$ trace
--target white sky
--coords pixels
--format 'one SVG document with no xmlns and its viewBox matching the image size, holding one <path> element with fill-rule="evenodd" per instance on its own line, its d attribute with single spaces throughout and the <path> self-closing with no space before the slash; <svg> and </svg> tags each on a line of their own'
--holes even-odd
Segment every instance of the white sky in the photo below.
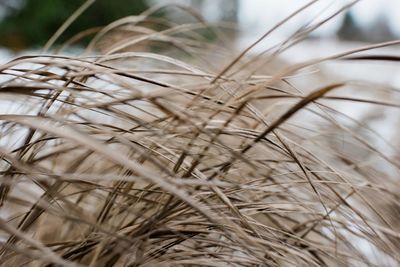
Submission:
<svg viewBox="0 0 400 267">
<path fill-rule="evenodd" d="M 240 21 L 243 29 L 246 30 L 247 27 L 259 31 L 264 31 L 278 21 L 308 2 L 310 0 L 240 0 Z M 387 18 L 393 32 L 400 35 L 400 0 L 362 0 L 351 8 L 356 21 L 361 25 L 367 25 L 374 22 L 382 13 Z M 319 2 L 297 17 L 291 24 L 293 26 L 287 26 L 286 31 L 290 31 L 294 28 L 305 23 L 319 14 L 324 17 L 330 14 L 342 6 L 351 1 L 345 0 L 320 0 Z M 318 33 L 324 35 L 329 34 L 339 27 L 343 16 L 339 16 L 325 25 Z"/>
</svg>

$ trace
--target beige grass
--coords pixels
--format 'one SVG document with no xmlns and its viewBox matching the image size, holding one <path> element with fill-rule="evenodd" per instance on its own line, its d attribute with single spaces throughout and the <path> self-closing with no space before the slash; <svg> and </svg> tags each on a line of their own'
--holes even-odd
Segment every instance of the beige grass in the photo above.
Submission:
<svg viewBox="0 0 400 267">
<path fill-rule="evenodd" d="M 14 109 L 0 115 L 1 125 L 1 214 L 0 225 L 2 241 L 0 266 L 356 266 L 396 266 L 400 261 L 399 194 L 399 149 L 387 140 L 389 150 L 377 147 L 372 140 L 383 140 L 368 124 L 368 116 L 362 121 L 352 120 L 335 108 L 334 102 L 344 101 L 376 107 L 376 115 L 381 111 L 399 112 L 399 90 L 388 86 L 376 86 L 360 81 L 338 81 L 334 83 L 309 84 L 307 88 L 298 88 L 292 78 L 311 66 L 315 68 L 327 62 L 340 60 L 399 60 L 381 56 L 370 59 L 361 53 L 371 49 L 400 44 L 396 41 L 371 46 L 294 65 L 276 61 L 282 51 L 305 38 L 314 26 L 304 27 L 279 46 L 259 57 L 249 56 L 250 49 L 238 54 L 231 49 L 221 28 L 211 28 L 191 10 L 178 6 L 168 6 L 187 16 L 188 24 L 179 24 L 152 15 L 156 7 L 137 17 L 124 18 L 100 30 L 92 29 L 78 35 L 65 45 L 71 44 L 87 34 L 96 34 L 84 54 L 75 56 L 59 54 L 24 56 L 0 66 L 0 100 L 4 103 L 12 101 Z M 364 90 L 380 97 L 376 99 L 345 96 L 348 90 Z M 359 244 L 368 244 L 374 253 L 368 253 Z M 204 35 L 216 37 L 214 42 L 209 41 Z"/>
</svg>

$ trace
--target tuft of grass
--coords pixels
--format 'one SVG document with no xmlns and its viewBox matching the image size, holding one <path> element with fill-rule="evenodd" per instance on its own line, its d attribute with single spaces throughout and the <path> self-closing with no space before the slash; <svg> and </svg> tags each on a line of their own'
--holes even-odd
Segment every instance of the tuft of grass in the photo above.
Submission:
<svg viewBox="0 0 400 267">
<path fill-rule="evenodd" d="M 190 8 L 172 5 L 152 8 L 141 15 L 123 18 L 102 29 L 92 29 L 77 35 L 52 53 L 18 57 L 0 67 L 0 102 L 7 110 L 1 110 L 0 146 L 1 170 L 0 203 L 1 266 L 331 266 L 397 266 L 400 261 L 400 243 L 398 177 L 400 167 L 399 150 L 393 142 L 380 136 L 370 122 L 386 112 L 398 113 L 399 89 L 364 81 L 344 80 L 315 82 L 315 74 L 303 75 L 305 70 L 333 62 L 357 62 L 362 69 L 365 60 L 398 62 L 398 57 L 390 55 L 363 55 L 365 51 L 400 44 L 396 41 L 373 45 L 323 58 L 292 64 L 277 60 L 280 54 L 305 38 L 311 32 L 349 6 L 344 7 L 329 18 L 301 28 L 286 40 L 259 56 L 247 55 L 267 34 L 240 54 L 230 47 L 229 37 L 223 35 L 223 26 L 213 28 Z M 357 121 L 337 106 L 337 102 L 374 107 Z M 90 34 L 96 34 L 82 55 L 66 55 L 61 52 L 78 40 Z M 181 24 L 153 15 L 165 8 L 172 8 L 186 15 L 188 22 Z M 313 1 L 272 28 L 272 32 L 307 8 Z M 308 87 L 295 84 L 300 73 Z M 362 90 L 375 98 L 354 94 L 354 90 Z M 216 36 L 214 43 L 204 36 Z"/>
</svg>

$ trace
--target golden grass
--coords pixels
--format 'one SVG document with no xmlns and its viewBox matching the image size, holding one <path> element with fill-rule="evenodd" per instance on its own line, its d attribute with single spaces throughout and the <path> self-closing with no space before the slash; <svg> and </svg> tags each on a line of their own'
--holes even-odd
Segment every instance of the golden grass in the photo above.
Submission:
<svg viewBox="0 0 400 267">
<path fill-rule="evenodd" d="M 220 28 L 212 28 L 190 9 L 179 6 L 171 6 L 189 15 L 186 25 L 152 16 L 160 7 L 156 7 L 139 16 L 124 18 L 102 29 L 91 29 L 76 36 L 66 46 L 89 34 L 96 34 L 83 55 L 71 56 L 58 54 L 22 56 L 0 66 L 0 99 L 3 104 L 13 102 L 13 109 L 1 115 L 1 154 L 0 223 L 2 242 L 0 261 L 1 266 L 360 266 L 389 266 L 400 262 L 399 204 L 398 198 L 399 151 L 392 142 L 393 153 L 378 147 L 370 140 L 383 140 L 368 125 L 368 119 L 356 121 L 335 109 L 334 102 L 354 102 L 398 113 L 398 89 L 383 85 L 379 87 L 363 81 L 341 81 L 308 85 L 308 89 L 297 87 L 292 78 L 305 69 L 333 61 L 383 60 L 398 61 L 394 56 L 365 56 L 359 52 L 400 44 L 398 40 L 292 65 L 283 62 L 274 63 L 281 52 L 300 41 L 325 21 L 302 28 L 279 46 L 274 47 L 261 57 L 248 56 L 252 46 L 235 56 Z M 350 90 L 364 90 L 380 97 L 375 99 L 345 96 Z M 374 253 L 366 253 L 359 244 L 368 244 Z M 303 9 L 273 27 L 274 31 Z M 215 36 L 216 42 L 208 41 L 204 34 Z"/>
</svg>

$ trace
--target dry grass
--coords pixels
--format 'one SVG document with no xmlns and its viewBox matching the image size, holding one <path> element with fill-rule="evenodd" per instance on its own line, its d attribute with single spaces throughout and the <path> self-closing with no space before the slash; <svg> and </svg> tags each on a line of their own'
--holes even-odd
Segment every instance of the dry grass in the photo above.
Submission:
<svg viewBox="0 0 400 267">
<path fill-rule="evenodd" d="M 398 200 L 399 151 L 392 139 L 379 148 L 373 140 L 383 140 L 369 125 L 370 115 L 357 122 L 334 108 L 337 101 L 372 106 L 375 117 L 384 111 L 399 112 L 399 89 L 358 81 L 338 81 L 334 83 L 308 84 L 308 88 L 297 87 L 294 76 L 311 66 L 315 68 L 326 62 L 364 59 L 398 61 L 397 57 L 365 56 L 359 52 L 400 43 L 395 41 L 293 65 L 274 63 L 281 52 L 300 41 L 321 22 L 303 27 L 294 35 L 262 56 L 252 57 L 246 51 L 236 58 L 220 29 L 212 29 L 190 10 L 176 6 L 172 7 L 187 15 L 188 23 L 179 24 L 152 16 L 153 9 L 140 16 L 122 19 L 101 30 L 93 29 L 78 35 L 71 43 L 88 34 L 96 34 L 84 54 L 78 56 L 46 55 L 24 56 L 0 66 L 0 94 L 2 106 L 11 103 L 9 111 L 1 113 L 1 211 L 0 225 L 2 241 L 0 262 L 2 266 L 353 266 L 396 266 L 400 261 L 400 208 Z M 376 98 L 345 94 L 353 90 L 363 90 Z M 209 42 L 204 34 L 216 36 L 216 42 Z M 310 73 L 302 78 L 312 80 Z"/>
</svg>

